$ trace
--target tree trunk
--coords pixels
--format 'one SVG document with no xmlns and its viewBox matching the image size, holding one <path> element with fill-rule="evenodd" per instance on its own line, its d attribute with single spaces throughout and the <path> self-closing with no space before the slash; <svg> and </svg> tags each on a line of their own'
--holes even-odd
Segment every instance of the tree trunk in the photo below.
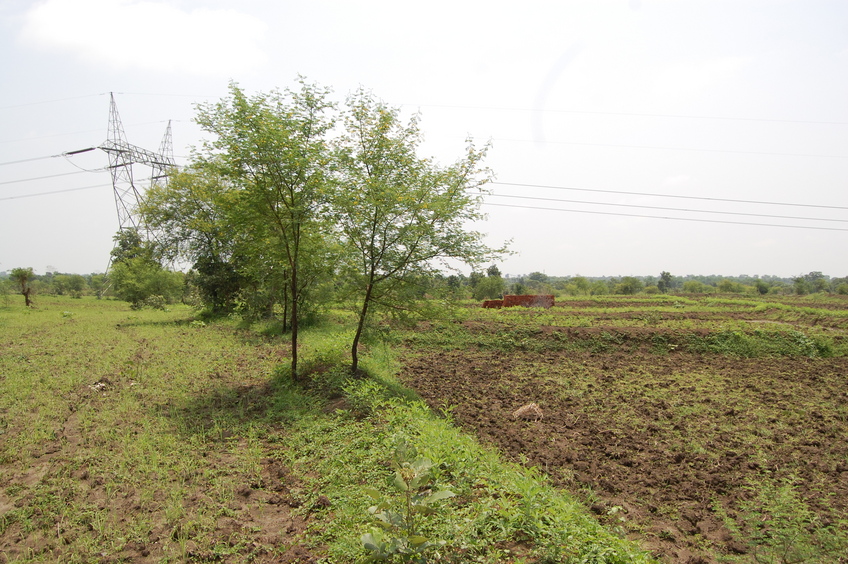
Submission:
<svg viewBox="0 0 848 564">
<path fill-rule="evenodd" d="M 31 289 L 32 288 L 26 288 L 22 293 L 25 298 L 25 307 L 32 307 L 33 303 L 30 297 Z"/>
<path fill-rule="evenodd" d="M 283 283 L 283 316 L 282 323 L 283 331 L 287 330 L 289 325 L 289 293 L 286 289 L 286 285 Z"/>
<path fill-rule="evenodd" d="M 291 359 L 291 371 L 293 381 L 299 381 L 297 370 L 298 350 L 297 352 L 298 330 L 298 316 L 297 283 L 297 269 L 293 267 L 291 275 Z"/>
<path fill-rule="evenodd" d="M 369 283 L 367 287 L 360 314 L 357 328 L 351 349 L 352 364 L 351 367 L 351 374 L 355 375 L 358 370 L 358 345 L 363 331 L 372 292 L 372 284 Z"/>
</svg>

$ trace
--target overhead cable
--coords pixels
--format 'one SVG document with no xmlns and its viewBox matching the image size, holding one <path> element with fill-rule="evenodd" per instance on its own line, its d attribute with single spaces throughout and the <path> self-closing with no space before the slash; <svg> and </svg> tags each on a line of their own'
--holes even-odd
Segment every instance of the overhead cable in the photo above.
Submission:
<svg viewBox="0 0 848 564">
<path fill-rule="evenodd" d="M 848 210 L 848 206 L 840 206 L 796 203 L 734 199 L 697 196 L 651 193 L 598 189 L 578 188 L 574 187 L 506 182 L 493 181 L 489 184 L 497 185 L 526 187 L 577 191 L 603 193 L 671 198 L 741 203 L 788 206 L 806 207 L 826 209 L 837 209 Z"/>
<path fill-rule="evenodd" d="M 521 209 L 530 209 L 537 210 L 592 214 L 654 219 L 658 219 L 695 222 L 742 225 L 765 227 L 775 227 L 835 231 L 843 231 L 848 232 L 848 228 L 820 227 L 794 225 L 772 224 L 718 220 L 674 217 L 645 215 L 641 214 L 632 214 L 612 212 L 595 211 L 554 208 L 534 206 L 526 206 L 483 202 L 483 205 Z"/>
<path fill-rule="evenodd" d="M 0 185 L 6 185 L 10 184 L 40 180 L 83 173 L 88 172 L 100 172 L 106 170 L 101 168 L 102 169 L 87 170 L 83 170 L 70 172 L 38 177 L 8 181 L 0 182 Z"/>
<path fill-rule="evenodd" d="M 555 144 L 583 146 L 598 147 L 630 148 L 637 149 L 698 152 L 748 154 L 753 155 L 778 156 L 834 158 L 848 158 L 848 155 L 837 155 L 802 153 L 791 153 L 722 149 L 705 149 L 678 147 L 671 147 L 639 145 L 579 142 L 538 140 L 500 138 L 493 138 L 494 141 Z"/>
<path fill-rule="evenodd" d="M 106 187 L 111 187 L 111 184 L 101 184 L 97 185 L 74 188 L 43 192 L 38 193 L 4 197 L 0 198 L 0 201 L 26 198 L 70 192 L 99 188 Z"/>
<path fill-rule="evenodd" d="M 406 106 L 463 109 L 471 109 L 505 111 L 537 113 L 553 113 L 595 115 L 607 115 L 637 117 L 652 117 L 682 119 L 742 121 L 829 125 L 848 125 L 847 121 L 807 120 L 800 120 L 769 118 L 734 117 L 728 116 L 713 116 L 678 114 L 623 112 L 569 110 L 542 108 L 523 108 L 488 106 L 476 106 L 441 104 L 401 104 Z"/>
<path fill-rule="evenodd" d="M 16 164 L 41 160 L 52 158 L 73 156 L 79 154 L 95 150 L 97 147 L 91 147 L 89 148 L 66 152 L 58 154 L 46 156 L 32 158 L 13 161 L 9 161 L 0 163 L 0 166 L 5 165 Z"/>
<path fill-rule="evenodd" d="M 79 99 L 101 96 L 105 95 L 105 93 L 101 93 L 99 94 L 92 94 L 58 99 L 38 101 L 0 107 L 0 110 L 10 109 L 28 106 L 60 102 Z"/>
<path fill-rule="evenodd" d="M 640 205 L 634 204 L 612 203 L 586 201 L 514 195 L 498 194 L 488 194 L 488 196 L 522 199 L 546 201 L 566 203 L 573 203 L 595 205 L 618 207 L 652 209 L 670 211 L 677 211 L 709 214 L 730 215 L 786 219 L 848 223 L 848 219 L 838 219 L 818 218 L 751 213 L 695 209 Z"/>
</svg>

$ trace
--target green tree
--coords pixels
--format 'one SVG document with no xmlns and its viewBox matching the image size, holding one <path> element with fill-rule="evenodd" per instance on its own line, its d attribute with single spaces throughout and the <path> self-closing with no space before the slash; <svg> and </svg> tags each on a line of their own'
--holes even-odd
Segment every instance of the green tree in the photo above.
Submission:
<svg viewBox="0 0 848 564">
<path fill-rule="evenodd" d="M 523 278 L 519 278 L 516 282 L 512 284 L 510 290 L 513 295 L 523 295 L 527 294 L 527 288 Z"/>
<path fill-rule="evenodd" d="M 81 298 L 85 291 L 88 285 L 86 279 L 82 275 L 76 274 L 68 275 L 67 288 L 70 294 L 74 298 Z"/>
<path fill-rule="evenodd" d="M 467 280 L 468 284 L 473 290 L 478 284 L 481 281 L 486 277 L 482 272 L 472 271 L 469 276 Z"/>
<path fill-rule="evenodd" d="M 165 270 L 155 257 L 155 249 L 153 244 L 143 240 L 135 229 L 123 229 L 114 236 L 116 244 L 111 252 L 112 264 L 108 275 L 117 298 L 130 302 L 132 308 L 139 308 L 149 303 L 159 308 L 167 303 L 173 303 L 181 297 L 183 284 L 183 274 Z"/>
<path fill-rule="evenodd" d="M 487 276 L 492 277 L 501 277 L 502 275 L 499 268 L 494 263 L 487 268 L 486 273 L 487 271 Z"/>
<path fill-rule="evenodd" d="M 661 293 L 666 293 L 671 290 L 672 286 L 672 281 L 673 277 L 670 272 L 665 271 L 661 271 L 660 278 L 657 282 L 657 287 Z"/>
<path fill-rule="evenodd" d="M 100 299 L 104 291 L 106 284 L 106 274 L 94 273 L 87 276 L 87 282 L 88 286 L 95 295 Z"/>
<path fill-rule="evenodd" d="M 638 278 L 630 276 L 625 276 L 614 286 L 614 293 L 619 294 L 624 294 L 628 295 L 640 293 L 644 287 L 643 282 Z"/>
<path fill-rule="evenodd" d="M 168 184 L 151 186 L 140 209 L 146 227 L 156 233 L 156 238 L 160 253 L 167 258 L 187 260 L 193 263 L 192 285 L 197 289 L 204 304 L 215 314 L 228 313 L 234 309 L 238 293 L 249 284 L 239 270 L 236 257 L 246 237 L 231 218 L 239 196 L 238 190 L 215 170 L 215 165 L 201 165 L 171 174 Z"/>
<path fill-rule="evenodd" d="M 683 291 L 687 293 L 708 293 L 712 291 L 712 287 L 705 284 L 697 280 L 688 280 L 683 283 Z"/>
<path fill-rule="evenodd" d="M 33 290 L 33 284 L 35 277 L 33 269 L 30 267 L 26 268 L 14 268 L 10 273 L 10 277 L 18 287 L 25 300 L 25 307 L 31 307 L 34 305 L 31 297 Z"/>
<path fill-rule="evenodd" d="M 728 293 L 742 293 L 745 291 L 745 287 L 741 283 L 725 278 L 718 283 L 717 288 L 719 292 Z"/>
<path fill-rule="evenodd" d="M 573 284 L 576 290 L 577 294 L 590 294 L 590 286 L 589 282 L 585 277 L 581 276 L 576 276 L 571 279 L 571 284 Z"/>
<path fill-rule="evenodd" d="M 298 337 L 301 305 L 308 297 L 307 290 L 315 280 L 313 267 L 326 265 L 323 233 L 328 229 L 320 221 L 327 194 L 327 176 L 330 160 L 326 137 L 334 123 L 327 115 L 332 106 L 327 100 L 328 90 L 307 83 L 301 78 L 299 91 L 262 93 L 249 97 L 235 83 L 231 84 L 228 97 L 216 103 L 199 106 L 196 122 L 214 137 L 203 144 L 204 157 L 200 159 L 200 164 L 213 167 L 218 174 L 238 187 L 238 205 L 234 207 L 239 225 L 248 227 L 255 242 L 253 248 L 271 260 L 284 263 L 291 311 L 291 372 L 294 379 L 298 379 Z"/>
<path fill-rule="evenodd" d="M 498 276 L 488 276 L 479 282 L 474 289 L 473 296 L 475 300 L 482 300 L 499 298 L 503 295 L 505 288 L 505 283 L 502 277 Z"/>
<path fill-rule="evenodd" d="M 532 272 L 526 277 L 530 280 L 542 284 L 547 283 L 549 279 L 548 275 L 541 272 Z"/>
<path fill-rule="evenodd" d="M 165 270 L 156 262 L 139 256 L 113 263 L 109 274 L 116 296 L 121 299 L 130 303 L 132 308 L 136 309 L 149 305 L 159 308 L 169 303 L 173 303 L 181 297 L 183 288 L 183 277 L 182 273 Z"/>
<path fill-rule="evenodd" d="M 596 280 L 591 284 L 590 291 L 590 295 L 606 295 L 610 293 L 608 284 L 601 280 Z"/>
<path fill-rule="evenodd" d="M 802 276 L 792 278 L 794 286 L 794 292 L 798 295 L 805 295 L 811 292 L 811 286 L 809 281 L 803 276 Z"/>
<path fill-rule="evenodd" d="M 372 306 L 408 310 L 412 304 L 402 290 L 420 276 L 430 274 L 437 270 L 437 261 L 451 258 L 473 266 L 494 255 L 483 243 L 481 234 L 466 229 L 466 225 L 482 218 L 478 210 L 483 186 L 488 180 L 488 172 L 479 166 L 486 153 L 469 145 L 464 156 L 451 166 L 442 167 L 417 155 L 421 141 L 417 116 L 403 125 L 396 110 L 375 99 L 371 94 L 361 90 L 348 98 L 344 134 L 338 151 L 340 170 L 339 186 L 332 200 L 334 221 L 340 232 L 345 250 L 343 264 L 346 277 L 355 288 L 360 302 L 357 327 L 351 347 L 352 372 L 358 369 L 358 346 Z"/>
<path fill-rule="evenodd" d="M 54 273 L 51 280 L 50 285 L 52 288 L 52 292 L 56 295 L 63 295 L 68 289 L 69 279 L 69 275 Z"/>
</svg>

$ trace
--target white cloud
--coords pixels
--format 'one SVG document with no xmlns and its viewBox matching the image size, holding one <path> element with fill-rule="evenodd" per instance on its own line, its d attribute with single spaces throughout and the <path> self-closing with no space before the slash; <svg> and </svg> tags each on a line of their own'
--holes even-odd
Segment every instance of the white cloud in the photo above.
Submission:
<svg viewBox="0 0 848 564">
<path fill-rule="evenodd" d="M 21 37 L 25 42 L 51 50 L 69 51 L 92 64 L 107 64 L 115 68 L 157 70 L 226 77 L 238 72 L 254 70 L 262 66 L 268 58 L 259 44 L 268 26 L 258 18 L 230 9 L 198 9 L 186 11 L 164 2 L 129 0 L 48 0 L 27 11 Z"/>
<path fill-rule="evenodd" d="M 740 57 L 726 57 L 695 63 L 679 63 L 670 65 L 661 70 L 654 83 L 654 93 L 658 95 L 672 97 L 684 96 L 696 93 L 732 78 L 741 70 L 751 63 L 751 59 Z"/>
</svg>

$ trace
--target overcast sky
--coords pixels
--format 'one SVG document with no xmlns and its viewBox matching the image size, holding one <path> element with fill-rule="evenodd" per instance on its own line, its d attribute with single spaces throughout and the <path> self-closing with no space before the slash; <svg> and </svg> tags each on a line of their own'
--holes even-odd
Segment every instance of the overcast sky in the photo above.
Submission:
<svg viewBox="0 0 848 564">
<path fill-rule="evenodd" d="M 298 74 L 334 90 L 338 102 L 361 84 L 408 116 L 420 111 L 425 154 L 447 164 L 462 156 L 466 137 L 493 144 L 486 162 L 497 177 L 484 207 L 489 220 L 476 226 L 493 246 L 511 239 L 514 253 L 499 265 L 503 273 L 565 275 L 745 274 L 790 276 L 816 270 L 832 276 L 848 276 L 848 2 L 711 0 L 531 1 L 399 1 L 0 0 L 0 271 L 29 266 L 37 272 L 103 272 L 119 225 L 106 152 L 98 150 L 66 158 L 62 153 L 99 146 L 106 140 L 110 91 L 114 95 L 129 143 L 157 151 L 169 119 L 178 163 L 184 164 L 199 136 L 193 104 L 222 98 L 233 79 L 250 93 L 294 86 Z M 149 169 L 135 167 L 136 178 L 149 177 Z"/>
</svg>

